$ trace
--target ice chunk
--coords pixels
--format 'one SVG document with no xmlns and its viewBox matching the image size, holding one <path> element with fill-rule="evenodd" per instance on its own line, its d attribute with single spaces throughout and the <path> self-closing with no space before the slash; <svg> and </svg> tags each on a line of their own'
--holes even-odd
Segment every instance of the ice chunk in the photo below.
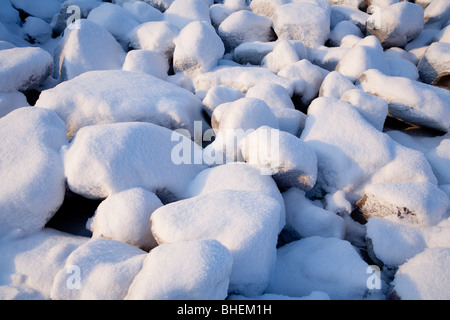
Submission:
<svg viewBox="0 0 450 320">
<path fill-rule="evenodd" d="M 50 299 L 50 295 L 55 275 L 64 267 L 66 259 L 73 251 L 90 239 L 88 238 L 71 235 L 49 228 L 44 228 L 43 230 L 35 232 L 25 237 L 20 236 L 11 238 L 5 237 L 1 238 L 0 247 L 0 253 L 2 257 L 0 261 L 0 268 L 2 271 L 0 275 L 0 296 L 2 296 L 3 290 L 2 285 L 10 285 L 22 290 L 28 291 L 30 289 L 34 290 L 40 295 L 40 299 Z"/>
<path fill-rule="evenodd" d="M 297 188 L 291 188 L 283 193 L 286 210 L 286 229 L 298 238 L 304 238 L 312 236 L 333 237 L 343 239 L 345 234 L 345 222 L 340 216 L 331 211 L 323 209 L 315 204 L 305 196 L 305 192 Z"/>
<path fill-rule="evenodd" d="M 226 51 L 230 52 L 241 44 L 247 42 L 259 41 L 266 42 L 275 40 L 275 36 L 272 29 L 272 23 L 270 19 L 266 17 L 258 15 L 250 11 L 244 10 L 240 10 L 229 15 L 220 25 L 218 29 L 218 35 L 222 38 Z"/>
<path fill-rule="evenodd" d="M 105 3 L 90 11 L 87 19 L 94 22 L 100 26 L 101 26 L 111 33 L 114 37 L 122 46 L 127 51 L 130 42 L 129 35 L 131 31 L 139 25 L 139 22 L 135 19 L 133 15 L 126 10 L 119 6 L 109 3 Z"/>
<path fill-rule="evenodd" d="M 218 60 L 222 58 L 225 50 L 222 42 L 212 26 L 205 22 L 195 21 L 186 25 L 174 41 L 175 47 L 173 58 L 173 64 L 174 70 L 183 72 L 193 77 L 201 73 L 207 72 L 217 66 Z"/>
<path fill-rule="evenodd" d="M 171 23 L 177 27 L 181 30 L 188 24 L 193 21 L 203 21 L 211 24 L 209 13 L 209 6 L 202 0 L 175 0 L 170 6 L 164 13 L 165 20 Z"/>
<path fill-rule="evenodd" d="M 304 296 L 309 294 L 313 291 L 321 291 L 327 293 L 331 299 L 362 299 L 368 289 L 366 283 L 368 276 L 366 272 L 368 265 L 360 257 L 354 247 L 347 241 L 334 238 L 324 238 L 317 236 L 313 236 L 289 243 L 277 249 L 277 262 L 268 288 L 266 292 L 291 296 Z"/>
<path fill-rule="evenodd" d="M 264 172 L 271 173 L 279 188 L 283 190 L 293 187 L 308 191 L 314 186 L 317 178 L 317 158 L 313 150 L 301 140 L 297 137 L 289 133 L 283 131 L 272 129 L 266 126 L 262 126 L 248 135 L 241 141 L 240 148 L 242 155 L 246 162 L 254 166 Z"/>
<path fill-rule="evenodd" d="M 29 104 L 24 94 L 20 92 L 12 92 L 8 93 L 0 93 L 0 118 L 6 115 L 12 111 L 19 108 L 29 106 Z"/>
<path fill-rule="evenodd" d="M 450 202 L 448 196 L 439 188 L 434 184 L 426 182 L 399 182 L 395 183 L 388 183 L 370 184 L 364 188 L 364 197 L 358 201 L 357 205 L 361 210 L 367 220 L 374 216 L 381 217 L 401 222 L 425 227 L 434 225 L 441 221 L 450 206 Z"/>
<path fill-rule="evenodd" d="M 408 2 L 399 2 L 377 11 L 367 20 L 366 26 L 368 31 L 379 39 L 383 47 L 387 48 L 392 47 L 402 47 L 421 33 L 424 23 L 424 10 L 419 5 Z"/>
<path fill-rule="evenodd" d="M 93 237 L 101 237 L 109 239 L 121 241 L 148 251 L 157 245 L 156 241 L 151 233 L 149 220 L 152 212 L 163 205 L 157 196 L 151 192 L 141 188 L 134 188 L 120 192 L 112 194 L 100 204 L 96 211 L 94 216 L 87 221 L 87 229 L 91 231 Z"/>
<path fill-rule="evenodd" d="M 35 106 L 56 111 L 61 118 L 66 122 L 68 139 L 71 139 L 81 127 L 95 124 L 134 121 L 150 122 L 173 129 L 181 128 L 186 129 L 193 136 L 194 121 L 201 120 L 201 101 L 190 92 L 170 83 L 147 74 L 118 70 L 111 70 L 107 71 L 95 71 L 87 72 L 69 81 L 64 82 L 55 87 L 42 92 Z"/>
<path fill-rule="evenodd" d="M 450 127 L 450 118 L 447 116 L 450 111 L 450 94 L 448 90 L 436 87 L 401 77 L 393 77 L 387 76 L 376 70 L 368 70 L 359 77 L 359 81 L 362 89 L 366 92 L 380 97 L 384 99 L 388 102 L 390 115 L 408 122 L 435 129 L 447 132 Z"/>
<path fill-rule="evenodd" d="M 80 129 L 64 156 L 68 187 L 74 192 L 89 198 L 105 198 L 114 193 L 136 187 L 140 187 L 156 193 L 163 202 L 176 200 L 183 197 L 187 187 L 191 181 L 205 166 L 201 164 L 194 163 L 201 149 L 193 141 L 186 137 L 163 127 L 148 123 L 118 123 L 102 125 L 90 126 Z"/>
<path fill-rule="evenodd" d="M 148 74 L 154 76 L 163 80 L 167 80 L 169 69 L 169 62 L 165 56 L 157 52 L 149 50 L 142 50 L 132 50 L 127 53 L 122 69 L 126 71 L 136 72 L 140 72 Z"/>
<path fill-rule="evenodd" d="M 46 51 L 38 47 L 26 47 L 22 48 L 15 48 L 0 50 L 0 92 L 7 92 L 24 91 L 37 88 L 40 85 L 50 76 L 53 65 L 53 61 L 51 55 Z"/>
<path fill-rule="evenodd" d="M 299 40 L 303 42 L 306 47 L 317 47 L 323 45 L 328 38 L 330 30 L 330 10 L 311 3 L 301 2 L 296 2 L 278 6 L 271 18 L 274 26 L 274 30 L 279 39 L 294 40 Z"/>
<path fill-rule="evenodd" d="M 64 122 L 52 111 L 31 107 L 23 107 L 15 110 L 0 119 L 0 133 L 3 138 L 0 144 L 0 151 L 2 158 L 0 165 L 0 180 L 5 182 L 0 186 L 0 214 L 2 223 L 0 225 L 0 235 L 19 229 L 25 234 L 35 232 L 42 229 L 48 221 L 59 208 L 63 202 L 65 190 L 65 181 L 63 164 L 60 154 L 60 148 L 66 144 Z"/>
<path fill-rule="evenodd" d="M 50 296 L 52 300 L 120 300 L 125 298 L 127 291 L 133 280 L 142 267 L 143 261 L 146 256 L 146 252 L 127 244 L 118 241 L 99 238 L 95 238 L 88 241 L 84 244 L 80 246 L 69 255 L 63 268 L 56 274 Z"/>
<path fill-rule="evenodd" d="M 79 27 L 67 28 L 62 38 L 55 49 L 53 75 L 54 78 L 59 78 L 60 81 L 70 80 L 83 73 L 94 70 L 104 70 L 121 69 L 125 59 L 126 54 L 120 45 L 108 31 L 94 22 L 85 19 L 77 20 Z"/>
<path fill-rule="evenodd" d="M 402 300 L 448 300 L 450 296 L 448 285 L 450 277 L 450 270 L 448 266 L 450 263 L 450 248 L 430 248 L 415 256 L 399 267 L 394 279 L 393 284 L 396 293 Z M 422 271 L 427 269 L 427 272 Z"/>
<path fill-rule="evenodd" d="M 450 69 L 450 43 L 444 42 L 437 42 L 430 45 L 420 60 L 418 67 L 420 78 L 421 81 L 430 84 L 442 73 Z"/>
<path fill-rule="evenodd" d="M 278 233 L 280 205 L 275 199 L 264 196 L 256 192 L 238 190 L 224 190 L 198 196 L 166 205 L 153 213 L 151 219 L 152 232 L 159 244 L 170 243 L 187 240 L 215 239 L 229 249 L 233 259 L 233 263 L 230 277 L 229 292 L 249 296 L 261 295 L 266 288 L 275 263 L 277 237 Z"/>
<path fill-rule="evenodd" d="M 277 200 L 280 205 L 280 217 L 279 232 L 285 227 L 285 215 L 284 202 L 280 192 L 276 184 L 270 175 L 261 175 L 260 171 L 249 164 L 242 162 L 232 162 L 226 164 L 208 168 L 200 172 L 193 180 L 189 186 L 188 193 L 190 197 L 206 194 L 228 189 L 233 190 L 252 191 L 256 192 L 265 197 Z M 221 184 L 216 182 L 221 180 Z"/>
<path fill-rule="evenodd" d="M 129 300 L 224 300 L 227 296 L 230 275 L 232 264 L 232 257 L 228 249 L 216 240 L 195 240 L 193 241 L 181 241 L 163 244 L 152 250 L 145 258 L 142 270 L 137 274 L 132 283 L 125 298 Z"/>
</svg>

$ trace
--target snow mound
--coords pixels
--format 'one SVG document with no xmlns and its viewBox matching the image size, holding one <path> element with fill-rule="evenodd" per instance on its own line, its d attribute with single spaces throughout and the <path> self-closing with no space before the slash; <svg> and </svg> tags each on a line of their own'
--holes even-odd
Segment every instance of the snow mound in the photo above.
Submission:
<svg viewBox="0 0 450 320">
<path fill-rule="evenodd" d="M 201 120 L 201 101 L 190 92 L 170 83 L 147 74 L 118 70 L 109 70 L 107 71 L 91 71 L 42 92 L 35 106 L 55 111 L 66 123 L 67 129 L 67 136 L 70 140 L 80 128 L 91 125 L 109 123 L 133 121 L 151 122 L 172 129 L 182 128 L 188 130 L 193 137 L 194 121 Z"/>
<path fill-rule="evenodd" d="M 194 240 L 190 241 L 181 241 L 163 244 L 152 250 L 145 258 L 142 270 L 137 274 L 132 283 L 125 298 L 129 300 L 224 300 L 227 296 L 229 281 L 233 259 L 228 249 L 216 240 Z"/>
<path fill-rule="evenodd" d="M 88 220 L 86 228 L 92 232 L 92 237 L 101 237 L 109 239 L 121 241 L 140 248 L 147 251 L 157 246 L 156 241 L 151 233 L 149 221 L 152 212 L 163 205 L 157 196 L 151 192 L 141 188 L 134 188 L 117 193 L 112 194 L 100 204 L 96 211 L 94 216 Z"/>
<path fill-rule="evenodd" d="M 86 72 L 96 70 L 108 70 L 121 69 L 126 56 L 125 52 L 120 45 L 108 31 L 94 22 L 86 19 L 77 20 L 79 27 L 67 28 L 62 38 L 55 49 L 54 59 L 55 63 L 53 70 L 53 77 L 63 81 L 72 79 Z"/>
<path fill-rule="evenodd" d="M 268 288 L 266 292 L 296 297 L 308 295 L 315 291 L 320 291 L 329 295 L 330 299 L 350 300 L 363 298 L 367 290 L 366 282 L 368 277 L 366 271 L 369 265 L 361 259 L 354 247 L 347 241 L 335 238 L 323 238 L 316 235 L 286 244 L 277 250 L 277 259 L 275 269 Z"/>
<path fill-rule="evenodd" d="M 450 261 L 450 248 L 430 248 L 415 256 L 399 267 L 394 279 L 393 283 L 396 294 L 403 300 L 448 300 L 450 296 L 450 292 L 447 285 L 450 278 L 450 272 L 448 268 Z M 422 271 L 427 269 L 427 273 Z"/>
<path fill-rule="evenodd" d="M 55 276 L 50 296 L 52 300 L 120 300 L 124 299 L 133 280 L 142 267 L 143 261 L 146 256 L 146 252 L 134 247 L 119 241 L 96 238 L 88 241 L 80 246 L 69 255 L 64 266 Z"/>
<path fill-rule="evenodd" d="M 17 230 L 25 234 L 35 232 L 43 228 L 47 222 L 59 208 L 63 201 L 65 190 L 65 183 L 63 163 L 60 154 L 61 147 L 67 144 L 65 133 L 64 124 L 58 116 L 52 111 L 30 107 L 23 107 L 10 113 L 4 117 L 0 118 L 0 133 L 3 138 L 0 143 L 0 150 L 2 157 L 0 164 L 0 181 L 9 181 L 0 187 L 0 214 L 2 222 L 0 226 L 0 235 Z"/>
<path fill-rule="evenodd" d="M 37 88 L 50 76 L 53 65 L 53 61 L 51 55 L 46 51 L 38 47 L 20 47 L 15 48 L 0 50 L 0 92 L 7 92 L 24 91 Z"/>
<path fill-rule="evenodd" d="M 233 190 L 224 190 L 198 196 L 166 205 L 153 213 L 151 219 L 152 232 L 159 244 L 176 242 L 186 240 L 215 239 L 229 249 L 233 259 L 233 264 L 230 277 L 229 292 L 249 296 L 261 295 L 266 288 L 275 263 L 280 206 L 276 200 L 251 191 Z M 213 209 L 218 207 L 222 210 Z"/>
<path fill-rule="evenodd" d="M 163 201 L 172 201 L 178 198 L 182 198 L 189 183 L 205 166 L 194 162 L 201 149 L 187 137 L 163 127 L 148 123 L 118 123 L 83 127 L 77 134 L 64 154 L 65 168 L 68 186 L 74 192 L 89 198 L 105 198 L 112 194 L 136 187 L 140 187 L 153 192 Z M 186 149 L 186 155 L 178 154 L 180 147 Z M 182 160 L 188 160 L 185 164 Z M 185 156 L 189 159 L 180 158 Z"/>
</svg>

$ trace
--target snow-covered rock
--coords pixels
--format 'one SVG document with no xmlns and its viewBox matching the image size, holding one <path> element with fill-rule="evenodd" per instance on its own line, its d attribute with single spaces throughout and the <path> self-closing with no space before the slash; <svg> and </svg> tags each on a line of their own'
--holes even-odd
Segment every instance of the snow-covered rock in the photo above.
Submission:
<svg viewBox="0 0 450 320">
<path fill-rule="evenodd" d="M 386 59 L 389 65 L 390 69 L 390 75 L 396 77 L 403 77 L 408 78 L 412 80 L 418 80 L 419 78 L 419 72 L 415 64 L 408 60 L 399 58 L 388 58 Z"/>
<path fill-rule="evenodd" d="M 155 51 L 147 50 L 139 49 L 141 50 L 132 50 L 127 53 L 122 69 L 123 71 L 140 72 L 145 73 L 154 76 L 163 80 L 167 79 L 170 66 L 168 61 L 165 56 Z"/>
<path fill-rule="evenodd" d="M 66 122 L 68 139 L 71 139 L 80 128 L 88 125 L 119 122 L 134 121 L 150 122 L 173 129 L 182 128 L 187 130 L 193 137 L 194 129 L 194 121 L 201 120 L 201 101 L 190 92 L 170 83 L 147 74 L 118 70 L 110 70 L 106 71 L 91 71 L 42 92 L 35 106 L 53 110 Z"/>
<path fill-rule="evenodd" d="M 312 236 L 331 237 L 342 239 L 344 239 L 345 231 L 345 220 L 333 212 L 318 206 L 305 196 L 305 192 L 297 188 L 291 188 L 282 194 L 285 203 L 286 213 L 286 229 L 291 233 L 298 238 L 304 238 Z"/>
<path fill-rule="evenodd" d="M 278 6 L 292 2 L 291 0 L 252 0 L 250 3 L 250 9 L 255 13 L 259 15 L 265 16 L 270 18 L 275 12 Z"/>
<path fill-rule="evenodd" d="M 209 24 L 211 24 L 209 13 L 209 6 L 202 0 L 175 0 L 170 6 L 164 13 L 165 20 L 171 23 L 177 27 L 181 30 L 188 24 L 193 21 L 203 21 Z"/>
<path fill-rule="evenodd" d="M 383 49 L 376 37 L 372 36 L 369 36 L 359 41 L 352 49 L 348 50 L 336 66 L 336 71 L 346 76 L 354 82 L 364 71 L 371 69 L 376 69 L 385 74 L 390 76 L 390 67 L 388 62 L 383 55 Z"/>
<path fill-rule="evenodd" d="M 135 19 L 131 13 L 119 6 L 109 3 L 105 3 L 90 11 L 87 19 L 94 22 L 108 31 L 109 31 L 125 50 L 127 50 L 130 42 L 129 35 L 132 30 L 138 26 L 139 26 L 139 22 Z"/>
<path fill-rule="evenodd" d="M 52 35 L 52 27 L 42 19 L 30 16 L 25 19 L 25 23 L 23 25 L 23 30 L 28 39 L 31 43 L 35 43 L 44 44 L 49 41 Z"/>
<path fill-rule="evenodd" d="M 435 42 L 429 46 L 420 60 L 418 65 L 418 69 L 421 81 L 430 84 L 442 73 L 450 69 L 450 43 L 446 42 Z"/>
<path fill-rule="evenodd" d="M 387 102 L 383 99 L 374 95 L 369 94 L 360 89 L 354 89 L 348 90 L 343 93 L 340 98 L 341 100 L 349 103 L 355 107 L 363 117 L 377 129 L 380 131 L 383 129 L 386 118 L 388 114 L 388 106 Z"/>
<path fill-rule="evenodd" d="M 424 17 L 425 27 L 430 28 L 434 27 L 439 29 L 447 25 L 450 18 L 450 5 L 448 1 L 442 0 L 433 0 L 424 10 Z"/>
<path fill-rule="evenodd" d="M 59 12 L 61 6 L 61 2 L 57 0 L 43 0 L 38 2 L 33 0 L 10 0 L 14 8 L 19 9 L 23 11 L 31 16 L 40 18 L 48 22 L 50 22 L 55 15 Z"/>
<path fill-rule="evenodd" d="M 245 10 L 241 10 L 233 13 L 226 18 L 220 25 L 218 29 L 218 33 L 224 43 L 226 51 L 230 52 L 241 44 L 247 42 L 259 41 L 268 42 L 275 39 L 272 28 L 272 23 L 270 19 L 266 17 L 258 15 L 250 11 Z"/>
<path fill-rule="evenodd" d="M 211 117 L 213 112 L 215 108 L 221 104 L 234 101 L 244 97 L 245 96 L 240 90 L 234 89 L 224 85 L 219 85 L 210 88 L 207 92 L 205 96 L 202 101 L 205 110 L 207 114 Z"/>
<path fill-rule="evenodd" d="M 223 57 L 225 50 L 223 43 L 211 25 L 205 22 L 195 21 L 186 25 L 180 32 L 178 36 L 174 39 L 175 47 L 173 58 L 173 65 L 175 72 L 180 71 L 190 75 L 193 77 L 198 74 L 207 72 L 217 66 L 218 60 Z"/>
<path fill-rule="evenodd" d="M 165 243 L 152 250 L 145 258 L 142 270 L 137 274 L 132 283 L 125 298 L 129 300 L 224 300 L 227 296 L 228 288 L 233 259 L 228 249 L 216 240 L 207 240 L 179 241 L 172 243 Z"/>
<path fill-rule="evenodd" d="M 273 50 L 264 57 L 261 63 L 261 65 L 267 68 L 273 72 L 277 74 L 280 70 L 289 65 L 297 62 L 300 60 L 294 45 L 287 40 L 280 40 L 276 45 Z"/>
<path fill-rule="evenodd" d="M 130 36 L 130 47 L 136 49 L 141 49 L 152 50 L 164 55 L 170 60 L 172 58 L 175 45 L 173 41 L 176 36 L 178 35 L 180 30 L 174 25 L 166 21 L 150 21 L 140 25 L 131 31 Z"/>
<path fill-rule="evenodd" d="M 126 2 L 122 4 L 122 7 L 133 15 L 133 16 L 140 24 L 152 21 L 161 21 L 165 18 L 161 11 L 152 6 L 145 2 L 137 1 L 135 2 Z"/>
<path fill-rule="evenodd" d="M 450 184 L 450 173 L 448 169 L 450 164 L 450 140 L 447 136 L 447 138 L 442 140 L 437 147 L 430 150 L 425 153 L 426 156 L 440 185 Z"/>
<path fill-rule="evenodd" d="M 233 258 L 233 264 L 230 277 L 229 292 L 249 296 L 260 295 L 266 288 L 275 263 L 280 205 L 274 198 L 268 198 L 250 191 L 224 190 L 202 195 L 167 205 L 153 212 L 151 220 L 152 231 L 158 243 L 171 243 L 184 240 L 215 239 L 227 247 Z M 219 206 L 222 210 L 210 210 Z"/>
<path fill-rule="evenodd" d="M 349 21 L 353 23 L 360 28 L 362 33 L 365 34 L 366 32 L 366 27 L 365 25 L 367 20 L 370 16 L 369 14 L 354 7 L 347 5 L 342 5 L 339 4 L 331 6 L 330 23 L 330 29 L 334 29 L 337 24 L 342 21 Z"/>
<path fill-rule="evenodd" d="M 373 217 L 368 220 L 366 227 L 367 233 L 366 235 L 368 244 L 369 254 L 374 261 L 379 261 L 389 267 L 397 267 L 403 264 L 416 255 L 422 252 L 427 248 L 444 247 L 450 247 L 450 242 L 448 220 L 444 220 L 436 226 L 430 227 L 421 227 L 402 223 L 383 218 Z"/>
<path fill-rule="evenodd" d="M 233 162 L 209 168 L 202 171 L 193 179 L 188 189 L 188 195 L 192 197 L 229 189 L 230 190 L 253 191 L 267 198 L 272 198 L 278 201 L 280 208 L 280 215 L 279 232 L 285 227 L 285 215 L 284 202 L 280 192 L 276 184 L 270 175 L 262 175 L 259 169 L 244 162 Z M 221 180 L 221 184 L 216 182 Z"/>
<path fill-rule="evenodd" d="M 419 35 L 423 28 L 424 20 L 424 10 L 419 5 L 408 2 L 399 2 L 375 12 L 367 21 L 366 26 L 368 31 L 379 39 L 383 47 L 387 48 L 392 47 L 402 47 Z"/>
<path fill-rule="evenodd" d="M 175 0 L 146 0 L 146 3 L 150 4 L 152 6 L 162 12 L 165 12 L 170 6 L 174 1 Z"/>
<path fill-rule="evenodd" d="M 106 70 L 121 69 L 125 59 L 126 53 L 112 35 L 105 29 L 94 22 L 86 19 L 77 20 L 79 27 L 67 28 L 64 33 L 63 37 L 55 48 L 53 73 L 53 77 L 63 81 L 70 80 L 83 73 L 94 70 Z"/>
<path fill-rule="evenodd" d="M 202 150 L 192 140 L 178 133 L 163 127 L 148 123 L 138 123 L 122 123 L 88 126 L 79 130 L 64 155 L 66 177 L 69 188 L 74 192 L 89 198 L 105 198 L 112 194 L 136 187 L 144 188 L 156 194 L 163 202 L 172 201 L 183 197 L 187 187 L 191 181 L 205 166 L 196 162 L 198 154 Z"/>
<path fill-rule="evenodd" d="M 380 97 L 384 99 L 388 102 L 390 115 L 408 122 L 435 129 L 447 132 L 450 127 L 450 118 L 446 116 L 450 111 L 450 92 L 447 90 L 402 77 L 391 77 L 383 74 L 376 70 L 368 70 L 359 77 L 359 81 L 362 89 L 366 92 Z"/>
<path fill-rule="evenodd" d="M 263 100 L 273 111 L 275 107 L 276 108 L 281 108 L 296 109 L 292 101 L 291 97 L 286 89 L 280 85 L 275 83 L 269 82 L 262 82 L 252 87 L 247 91 L 246 96 L 248 98 L 255 98 Z"/>
<path fill-rule="evenodd" d="M 53 61 L 51 55 L 46 51 L 38 47 L 20 47 L 15 48 L 0 50 L 0 92 L 7 92 L 24 91 L 37 88 L 50 76 L 53 65 Z"/>
<path fill-rule="evenodd" d="M 257 65 L 261 65 L 263 58 L 269 53 L 273 50 L 277 42 L 270 42 L 254 41 L 252 42 L 245 42 L 241 44 L 234 49 L 234 55 L 233 53 L 234 60 L 240 64 L 244 65 L 248 64 Z"/>
<path fill-rule="evenodd" d="M 326 97 L 340 99 L 343 94 L 347 91 L 354 89 L 356 89 L 356 87 L 347 77 L 336 71 L 331 71 L 324 79 L 320 86 L 319 91 L 319 97 Z"/>
<path fill-rule="evenodd" d="M 0 234 L 18 231 L 27 234 L 41 230 L 62 204 L 65 191 L 65 181 L 63 164 L 59 149 L 67 143 L 65 135 L 65 126 L 61 119 L 52 111 L 31 107 L 24 107 L 13 111 L 4 117 L 0 118 L 0 133 L 3 138 L 0 143 L 0 151 L 2 158 L 0 165 L 0 180 L 5 182 L 0 188 L 0 214 L 2 222 L 0 226 Z"/>
<path fill-rule="evenodd" d="M 69 255 L 63 268 L 56 274 L 50 296 L 52 300 L 119 300 L 124 299 L 133 280 L 142 267 L 143 261 L 146 256 L 146 252 L 125 243 L 118 241 L 99 238 L 95 238 L 88 241 L 80 246 Z"/>
<path fill-rule="evenodd" d="M 4 286 L 9 285 L 16 288 L 21 291 L 35 290 L 34 296 L 38 296 L 38 299 L 50 299 L 50 295 L 55 275 L 64 267 L 66 259 L 73 251 L 90 239 L 89 238 L 71 235 L 49 228 L 44 229 L 26 236 L 12 237 L 2 237 L 0 244 L 0 253 L 2 257 L 0 261 L 0 268 L 2 271 L 0 277 L 0 294 L 3 300 Z M 19 296 L 13 299 L 20 299 Z"/>
<path fill-rule="evenodd" d="M 0 93 L 0 118 L 15 110 L 16 109 L 29 106 L 29 104 L 26 99 L 25 95 L 20 92 L 11 92 L 7 93 Z"/>
<path fill-rule="evenodd" d="M 345 20 L 342 20 L 344 21 L 341 21 L 334 27 L 329 36 L 330 44 L 334 46 L 340 46 L 340 44 L 343 38 L 348 35 L 354 35 L 363 38 L 363 35 L 360 29 L 353 23 L 349 21 Z"/>
<path fill-rule="evenodd" d="M 296 2 L 278 6 L 272 17 L 271 16 L 275 32 L 279 39 L 292 40 L 299 40 L 303 42 L 306 47 L 317 47 L 323 45 L 328 38 L 330 30 L 330 9 L 325 9 L 313 3 L 301 2 Z"/>
<path fill-rule="evenodd" d="M 323 238 L 316 235 L 286 244 L 277 250 L 277 260 L 274 272 L 266 292 L 291 296 L 305 296 L 314 291 L 320 291 L 329 295 L 330 299 L 362 299 L 368 289 L 366 283 L 368 276 L 366 272 L 368 266 L 359 255 L 354 247 L 347 241 L 335 238 Z"/>
<path fill-rule="evenodd" d="M 295 187 L 308 192 L 314 185 L 317 178 L 317 158 L 313 150 L 297 137 L 289 133 L 264 126 L 261 126 L 253 132 L 247 135 L 242 141 L 240 146 L 240 150 L 245 161 L 262 171 L 272 175 L 278 186 L 282 190 Z"/>
<path fill-rule="evenodd" d="M 356 108 L 345 102 L 335 99 L 321 97 L 314 100 L 308 108 L 308 114 L 301 138 L 316 152 L 318 160 L 318 179 L 315 189 L 319 188 L 331 192 L 338 190 L 343 190 L 348 194 L 349 200 L 358 201 L 362 196 L 362 188 L 367 184 L 387 182 L 428 182 L 436 184 L 437 182 L 430 166 L 423 153 L 403 146 L 375 128 L 363 118 Z"/>
<path fill-rule="evenodd" d="M 157 196 L 151 192 L 141 188 L 134 188 L 120 192 L 112 194 L 100 204 L 96 211 L 94 216 L 87 221 L 87 229 L 91 231 L 93 237 L 101 237 L 113 240 L 121 241 L 140 248 L 146 251 L 158 246 L 151 232 L 149 223 L 152 212 L 163 205 Z"/>
<path fill-rule="evenodd" d="M 358 201 L 357 205 L 367 220 L 374 216 L 381 217 L 420 226 L 432 226 L 438 223 L 443 218 L 450 206 L 450 201 L 446 194 L 434 184 L 427 182 L 399 182 L 395 183 L 388 183 L 370 184 L 364 188 L 364 197 Z"/>
<path fill-rule="evenodd" d="M 430 248 L 415 256 L 399 267 L 397 272 L 393 281 L 394 290 L 399 297 L 404 300 L 445 300 L 449 299 L 450 295 L 448 284 L 450 277 L 450 272 L 448 266 L 450 262 L 450 248 Z"/>
</svg>

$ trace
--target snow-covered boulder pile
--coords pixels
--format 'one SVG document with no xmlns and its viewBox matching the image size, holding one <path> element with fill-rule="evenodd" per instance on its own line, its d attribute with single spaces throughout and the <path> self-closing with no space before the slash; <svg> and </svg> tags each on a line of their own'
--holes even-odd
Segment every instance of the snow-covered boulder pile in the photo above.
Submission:
<svg viewBox="0 0 450 320">
<path fill-rule="evenodd" d="M 450 4 L 448 0 L 50 0 L 2 0 L 0 10 L 0 300 L 320 300 L 449 299 L 450 207 Z M 205 309 L 190 309 L 186 302 L 183 314 Z"/>
</svg>

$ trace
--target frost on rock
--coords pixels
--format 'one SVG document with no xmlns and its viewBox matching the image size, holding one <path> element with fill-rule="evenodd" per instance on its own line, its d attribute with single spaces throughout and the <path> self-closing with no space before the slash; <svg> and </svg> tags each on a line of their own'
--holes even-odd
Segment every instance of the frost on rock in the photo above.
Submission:
<svg viewBox="0 0 450 320">
<path fill-rule="evenodd" d="M 121 69 L 125 59 L 126 53 L 120 45 L 108 31 L 94 22 L 84 19 L 82 19 L 76 22 L 79 23 L 79 27 L 69 28 L 66 29 L 63 36 L 55 49 L 53 73 L 52 76 L 62 81 L 70 80 L 86 72 L 96 70 L 106 70 Z"/>
<path fill-rule="evenodd" d="M 432 128 L 446 132 L 450 129 L 450 118 L 447 116 L 450 111 L 450 92 L 447 90 L 402 77 L 393 77 L 385 75 L 376 70 L 368 70 L 359 77 L 359 81 L 363 90 L 368 93 L 385 99 L 388 103 L 390 115 L 408 122 L 419 125 Z"/>
<path fill-rule="evenodd" d="M 141 188 L 134 188 L 120 192 L 112 194 L 100 204 L 96 211 L 94 216 L 88 220 L 86 227 L 92 232 L 92 237 L 101 237 L 109 239 L 121 241 L 148 251 L 156 246 L 157 244 L 151 232 L 149 223 L 152 212 L 163 205 L 157 196 L 151 192 Z"/>
<path fill-rule="evenodd" d="M 0 92 L 7 92 L 24 91 L 37 88 L 50 76 L 53 65 L 52 57 L 48 52 L 38 47 L 18 47 L 15 48 L 0 50 Z"/>
<path fill-rule="evenodd" d="M 186 90 L 148 74 L 117 70 L 87 72 L 69 81 L 65 81 L 55 87 L 42 92 L 35 106 L 55 111 L 66 123 L 67 131 L 67 136 L 70 140 L 80 128 L 91 125 L 109 123 L 135 121 L 154 123 L 172 129 L 186 129 L 193 136 L 194 121 L 201 120 L 201 100 Z"/>
<path fill-rule="evenodd" d="M 173 201 L 183 197 L 189 183 L 205 166 L 195 162 L 201 149 L 190 139 L 180 134 L 163 127 L 148 123 L 140 123 L 134 122 L 89 126 L 81 129 L 77 134 L 64 154 L 65 168 L 68 186 L 74 192 L 89 198 L 100 199 L 105 198 L 112 194 L 136 187 L 144 188 L 156 194 L 164 202 Z M 184 149 L 185 154 L 181 154 Z"/>
<path fill-rule="evenodd" d="M 80 246 L 69 255 L 64 266 L 55 276 L 50 296 L 52 300 L 119 300 L 124 299 L 133 280 L 140 270 L 147 253 L 144 251 L 127 244 L 118 241 L 99 238 L 95 238 L 88 241 Z"/>
<path fill-rule="evenodd" d="M 176 242 L 187 240 L 216 239 L 229 250 L 233 259 L 233 263 L 230 277 L 229 292 L 249 296 L 261 295 L 266 288 L 275 263 L 276 255 L 276 248 L 279 220 L 280 205 L 275 199 L 267 197 L 253 191 L 231 190 L 224 190 L 205 194 L 166 205 L 153 213 L 151 219 L 151 227 L 154 235 L 159 244 Z"/>
<path fill-rule="evenodd" d="M 354 247 L 347 241 L 335 238 L 325 238 L 317 236 L 312 236 L 289 243 L 277 249 L 277 259 L 274 272 L 266 292 L 296 297 L 307 295 L 314 291 L 320 291 L 329 295 L 330 299 L 362 299 L 368 290 L 366 283 L 368 276 L 366 272 L 368 265 L 362 259 Z"/>
<path fill-rule="evenodd" d="M 59 149 L 68 143 L 65 136 L 64 123 L 53 111 L 30 107 L 23 107 L 15 110 L 4 117 L 0 118 L 0 133 L 3 138 L 0 143 L 0 151 L 2 158 L 0 165 L 0 180 L 6 182 L 0 186 L 0 215 L 2 223 L 0 225 L 0 235 L 19 230 L 24 234 L 28 234 L 41 230 L 62 204 L 65 191 L 65 181 L 63 164 Z"/>
<path fill-rule="evenodd" d="M 227 296 L 228 288 L 233 259 L 228 249 L 216 240 L 205 239 L 207 240 L 178 241 L 173 243 L 165 243 L 152 250 L 145 258 L 142 269 L 135 277 L 129 289 L 125 299 L 130 300 L 224 300 Z"/>
</svg>

